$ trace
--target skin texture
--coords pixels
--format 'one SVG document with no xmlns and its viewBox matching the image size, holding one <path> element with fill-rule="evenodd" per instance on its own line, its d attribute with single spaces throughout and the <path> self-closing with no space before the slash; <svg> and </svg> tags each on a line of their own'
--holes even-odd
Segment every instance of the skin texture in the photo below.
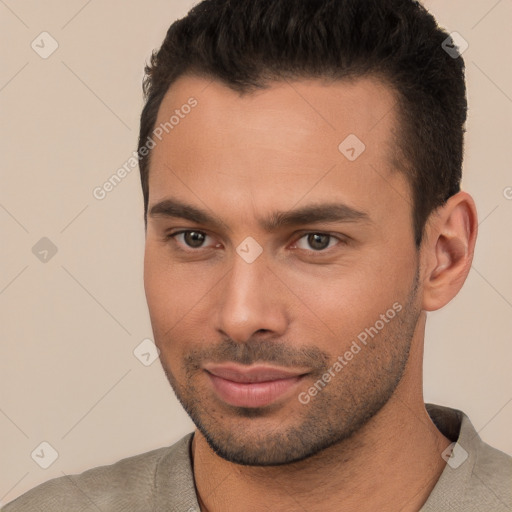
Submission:
<svg viewBox="0 0 512 512">
<path fill-rule="evenodd" d="M 459 292 L 471 265 L 477 229 L 476 209 L 472 198 L 465 192 L 458 193 L 430 217 L 420 251 L 414 245 L 410 191 L 404 175 L 391 168 L 396 117 L 394 92 L 375 78 L 331 83 L 315 80 L 273 83 L 269 88 L 242 96 L 216 81 L 184 75 L 170 88 L 161 106 L 156 126 L 165 121 L 193 95 L 199 104 L 152 149 L 149 184 L 149 209 L 170 198 L 202 210 L 217 220 L 216 224 L 148 213 L 145 260 L 145 288 L 153 330 L 162 365 L 177 396 L 197 426 L 193 444 L 194 475 L 203 511 L 293 511 L 357 510 L 419 511 L 446 464 L 440 455 L 450 442 L 434 426 L 424 408 L 422 389 L 422 361 L 426 312 L 441 308 Z M 224 402 L 215 392 L 203 365 L 229 361 L 244 364 L 269 363 L 307 374 L 293 390 L 267 406 L 257 408 L 235 407 Z M 308 222 L 269 229 L 261 223 L 275 213 L 340 202 L 367 215 L 362 219 Z M 299 400 L 350 348 L 361 332 L 372 326 L 398 304 L 401 309 L 361 347 L 307 404 Z M 350 134 L 355 134 L 367 147 L 355 161 L 349 161 L 337 147 Z M 247 237 L 253 237 L 263 252 L 250 264 L 236 250 Z M 196 231 L 195 235 L 168 236 L 183 230 Z M 311 239 L 314 232 L 333 236 Z"/>
</svg>

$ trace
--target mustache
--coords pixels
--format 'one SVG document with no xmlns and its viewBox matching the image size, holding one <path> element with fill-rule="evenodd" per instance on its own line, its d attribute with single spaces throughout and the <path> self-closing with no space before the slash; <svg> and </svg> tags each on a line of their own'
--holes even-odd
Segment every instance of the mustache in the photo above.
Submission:
<svg viewBox="0 0 512 512">
<path fill-rule="evenodd" d="M 246 365 L 251 365 L 255 363 L 270 363 L 285 367 L 307 367 L 322 373 L 328 369 L 329 355 L 314 346 L 293 347 L 280 341 L 262 340 L 252 339 L 246 342 L 237 342 L 230 339 L 225 339 L 218 343 L 189 350 L 184 358 L 184 365 L 187 370 L 199 370 L 205 362 L 222 363 L 231 362 Z"/>
</svg>

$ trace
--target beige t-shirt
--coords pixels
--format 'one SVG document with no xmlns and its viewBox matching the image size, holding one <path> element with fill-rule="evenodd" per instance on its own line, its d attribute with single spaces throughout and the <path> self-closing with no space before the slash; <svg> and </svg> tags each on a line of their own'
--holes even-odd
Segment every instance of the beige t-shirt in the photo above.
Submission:
<svg viewBox="0 0 512 512">
<path fill-rule="evenodd" d="M 190 433 L 173 445 L 121 460 L 114 464 L 91 469 L 80 474 L 60 477 L 39 485 L 3 507 L 2 512 L 200 512 L 195 489 L 189 448 L 194 434 Z M 456 442 L 451 455 L 446 454 L 447 464 L 432 492 L 420 512 L 512 512 L 512 458 L 484 443 L 480 438 L 466 415 L 460 411 L 427 403 L 427 411 L 439 430 L 449 439 Z"/>
</svg>

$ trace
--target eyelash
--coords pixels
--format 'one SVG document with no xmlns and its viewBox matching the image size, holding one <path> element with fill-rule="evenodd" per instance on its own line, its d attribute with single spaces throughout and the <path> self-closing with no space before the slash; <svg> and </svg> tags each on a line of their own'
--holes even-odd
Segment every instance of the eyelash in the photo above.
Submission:
<svg viewBox="0 0 512 512">
<path fill-rule="evenodd" d="M 203 231 L 192 229 L 185 230 L 182 230 L 165 235 L 165 240 L 173 240 L 178 250 L 189 253 L 195 253 L 205 249 L 211 249 L 215 247 L 204 247 L 183 249 L 176 240 L 176 236 L 183 234 L 194 232 L 199 233 L 208 237 L 209 235 Z M 303 232 L 299 238 L 297 238 L 293 244 L 296 245 L 300 240 L 309 235 L 323 235 L 328 236 L 332 239 L 336 239 L 339 243 L 335 245 L 348 245 L 348 240 L 330 233 L 319 231 L 309 231 L 307 232 Z M 298 249 L 307 252 L 314 256 L 321 256 L 328 253 L 332 247 L 328 247 L 324 249 L 316 251 L 312 249 L 309 250 L 305 249 Z"/>
</svg>

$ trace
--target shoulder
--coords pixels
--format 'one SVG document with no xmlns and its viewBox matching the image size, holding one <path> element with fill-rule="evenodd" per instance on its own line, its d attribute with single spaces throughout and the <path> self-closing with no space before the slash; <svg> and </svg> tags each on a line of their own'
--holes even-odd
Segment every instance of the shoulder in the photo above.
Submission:
<svg viewBox="0 0 512 512">
<path fill-rule="evenodd" d="M 61 512 L 72 510 L 83 512 L 96 512 L 100 510 L 107 512 L 140 512 L 152 510 L 155 497 L 155 483 L 157 471 L 163 459 L 168 464 L 173 464 L 173 454 L 187 446 L 191 433 L 173 445 L 119 460 L 115 463 L 90 469 L 80 474 L 58 477 L 37 486 L 3 507 L 0 512 Z"/>
<path fill-rule="evenodd" d="M 504 512 L 512 510 L 512 457 L 492 447 L 483 441 L 467 416 L 462 411 L 432 404 L 426 404 L 428 413 L 437 427 L 452 443 L 449 453 L 442 452 L 447 463 L 429 498 L 422 509 L 422 512 L 436 512 L 440 510 L 446 510 L 466 512 L 481 512 L 485 511 Z"/>
<path fill-rule="evenodd" d="M 467 487 L 468 499 L 481 500 L 485 503 L 493 502 L 497 506 L 496 510 L 512 510 L 512 457 L 505 453 L 490 446 L 483 441 L 478 448 L 475 462 L 471 476 L 471 484 Z"/>
</svg>

